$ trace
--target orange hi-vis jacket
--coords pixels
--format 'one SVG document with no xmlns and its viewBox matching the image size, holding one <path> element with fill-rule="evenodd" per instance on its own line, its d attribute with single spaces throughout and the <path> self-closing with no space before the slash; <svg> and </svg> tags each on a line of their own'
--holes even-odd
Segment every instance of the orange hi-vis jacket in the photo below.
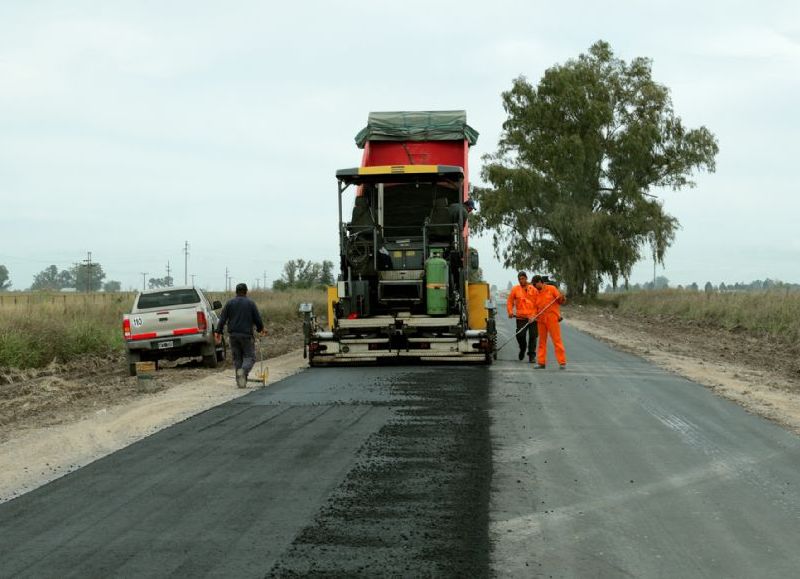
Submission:
<svg viewBox="0 0 800 579">
<path fill-rule="evenodd" d="M 514 309 L 516 306 L 516 317 L 526 319 L 535 316 L 537 311 L 536 303 L 538 292 L 532 284 L 528 284 L 524 289 L 521 285 L 514 286 L 509 294 L 507 304 L 508 315 L 514 315 Z"/>
<path fill-rule="evenodd" d="M 544 284 L 541 290 L 538 290 L 535 304 L 537 313 L 538 312 L 542 312 L 542 317 L 543 315 L 551 313 L 560 318 L 560 304 L 565 303 L 565 298 L 556 287 L 548 284 Z M 546 308 L 546 313 L 542 311 Z"/>
</svg>

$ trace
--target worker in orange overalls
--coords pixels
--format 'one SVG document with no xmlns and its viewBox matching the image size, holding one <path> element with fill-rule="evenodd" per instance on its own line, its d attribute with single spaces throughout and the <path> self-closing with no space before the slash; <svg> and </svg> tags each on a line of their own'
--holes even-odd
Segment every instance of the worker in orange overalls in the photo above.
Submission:
<svg viewBox="0 0 800 579">
<path fill-rule="evenodd" d="M 507 308 L 509 318 L 516 318 L 516 338 L 519 345 L 519 361 L 523 360 L 527 349 L 529 362 L 533 363 L 537 337 L 537 324 L 533 320 L 536 314 L 536 301 L 538 292 L 528 281 L 527 273 L 521 270 L 518 274 L 519 285 L 513 287 L 508 297 Z"/>
<path fill-rule="evenodd" d="M 546 365 L 546 356 L 547 336 L 549 335 L 553 343 L 557 360 L 561 370 L 566 369 L 566 353 L 561 337 L 559 322 L 561 318 L 560 313 L 560 305 L 566 301 L 564 297 L 555 286 L 545 282 L 544 278 L 536 274 L 533 279 L 534 285 L 538 291 L 536 303 L 536 308 L 539 315 L 537 320 L 538 326 L 539 343 L 536 369 L 544 369 Z"/>
</svg>

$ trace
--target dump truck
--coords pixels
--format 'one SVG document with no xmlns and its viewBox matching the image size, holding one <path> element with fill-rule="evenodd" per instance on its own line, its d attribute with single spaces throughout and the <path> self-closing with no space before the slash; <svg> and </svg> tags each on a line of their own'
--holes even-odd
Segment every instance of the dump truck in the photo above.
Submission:
<svg viewBox="0 0 800 579">
<path fill-rule="evenodd" d="M 309 304 L 303 304 L 305 352 L 312 366 L 335 364 L 403 360 L 492 363 L 496 346 L 495 307 L 491 301 L 488 284 L 476 280 L 479 264 L 478 252 L 469 247 L 468 201 L 469 197 L 468 157 L 470 148 L 477 141 L 478 133 L 467 124 L 465 111 L 428 111 L 420 112 L 372 112 L 365 128 L 356 135 L 356 145 L 363 150 L 361 166 L 336 171 L 338 190 L 340 268 L 337 284 L 328 289 L 328 310 L 324 325 Z M 345 209 L 353 206 L 345 220 Z"/>
</svg>

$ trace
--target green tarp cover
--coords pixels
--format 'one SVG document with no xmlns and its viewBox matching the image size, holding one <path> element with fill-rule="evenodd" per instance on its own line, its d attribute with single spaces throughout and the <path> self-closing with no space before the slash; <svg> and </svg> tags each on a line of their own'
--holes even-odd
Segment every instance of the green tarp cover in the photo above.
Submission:
<svg viewBox="0 0 800 579">
<path fill-rule="evenodd" d="M 367 140 L 400 141 L 422 141 L 455 140 L 467 139 L 470 145 L 474 145 L 477 141 L 479 133 L 466 123 L 466 111 L 460 110 L 452 111 L 409 111 L 387 112 L 373 112 L 369 114 L 367 126 L 358 133 L 355 138 L 358 147 L 363 148 Z"/>
</svg>

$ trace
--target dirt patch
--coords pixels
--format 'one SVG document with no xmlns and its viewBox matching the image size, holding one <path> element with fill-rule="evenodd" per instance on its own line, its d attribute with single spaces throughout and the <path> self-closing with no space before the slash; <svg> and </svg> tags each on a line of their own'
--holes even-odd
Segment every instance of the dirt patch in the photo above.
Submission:
<svg viewBox="0 0 800 579">
<path fill-rule="evenodd" d="M 170 425 L 224 402 L 247 393 L 249 389 L 237 389 L 230 361 L 223 367 L 214 370 L 201 367 L 198 363 L 168 364 L 158 370 L 153 380 L 144 381 L 128 376 L 124 357 L 92 358 L 64 365 L 53 364 L 46 369 L 23 371 L 3 370 L 0 385 L 0 502 L 22 494 Z M 303 339 L 295 333 L 273 329 L 270 333 L 276 337 L 265 342 L 270 384 L 286 377 L 307 366 L 301 351 L 295 348 Z"/>
<path fill-rule="evenodd" d="M 155 391 L 168 389 L 176 385 L 205 378 L 220 371 L 203 368 L 198 360 L 185 359 L 176 363 L 162 362 L 155 383 L 146 383 L 129 376 L 124 354 L 109 357 L 87 357 L 65 364 L 51 363 L 47 368 L 23 370 L 0 368 L 0 443 L 14 436 L 21 430 L 38 428 L 76 421 L 104 408 L 125 403 Z M 298 332 L 297 323 L 290 326 L 276 325 L 268 326 L 268 337 L 263 343 L 263 355 L 271 359 L 296 349 L 302 342 L 302 334 Z M 230 355 L 222 369 L 231 369 Z"/>
<path fill-rule="evenodd" d="M 640 356 L 662 367 L 708 387 L 718 394 L 741 405 L 749 411 L 774 421 L 800 434 L 800 372 L 796 346 L 771 341 L 734 330 L 727 331 L 673 318 L 655 318 L 620 313 L 616 310 L 590 306 L 570 307 L 565 316 L 571 326 L 612 344 L 621 349 Z"/>
</svg>

